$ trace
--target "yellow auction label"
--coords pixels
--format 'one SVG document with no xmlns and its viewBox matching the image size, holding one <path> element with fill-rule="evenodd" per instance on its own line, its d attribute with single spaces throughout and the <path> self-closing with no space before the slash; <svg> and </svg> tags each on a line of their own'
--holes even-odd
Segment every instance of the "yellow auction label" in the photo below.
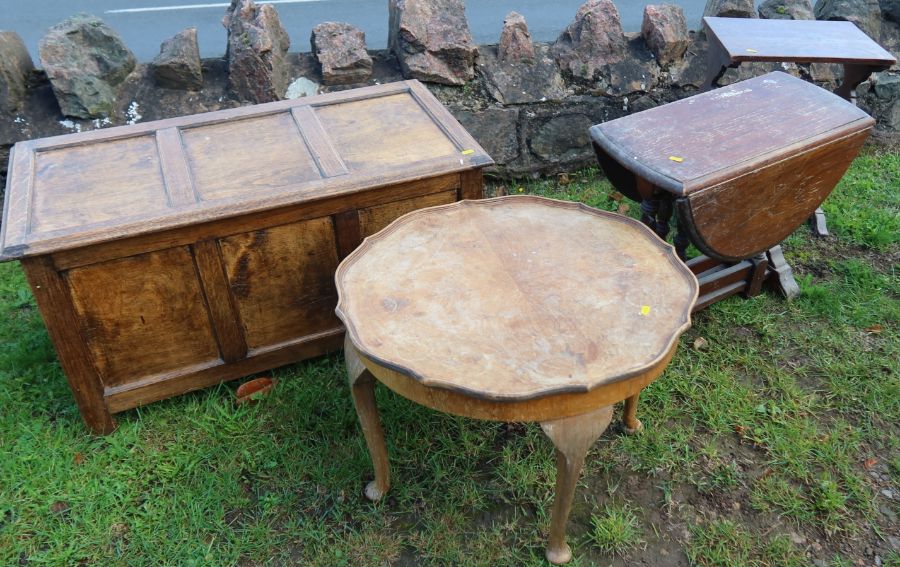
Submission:
<svg viewBox="0 0 900 567">
<path fill-rule="evenodd" d="M 641 309 L 641 315 L 645 316 L 649 315 L 650 311 L 651 311 L 651 307 L 647 305 L 643 305 Z"/>
<path fill-rule="evenodd" d="M 680 163 L 684 161 L 684 158 L 676 156 L 670 156 L 667 158 L 671 161 L 675 162 Z"/>
<path fill-rule="evenodd" d="M 469 155 L 474 153 L 476 151 L 473 149 L 467 149 L 461 151 L 462 155 Z"/>
</svg>

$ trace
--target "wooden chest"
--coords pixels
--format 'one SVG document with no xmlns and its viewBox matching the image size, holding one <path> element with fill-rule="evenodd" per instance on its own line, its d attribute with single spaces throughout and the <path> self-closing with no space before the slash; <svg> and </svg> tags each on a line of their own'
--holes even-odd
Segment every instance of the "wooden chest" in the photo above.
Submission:
<svg viewBox="0 0 900 567">
<path fill-rule="evenodd" d="M 344 331 L 334 312 L 337 297 L 333 277 L 337 264 L 365 238 L 409 210 L 483 196 L 481 168 L 493 161 L 434 97 L 416 80 L 307 98 L 19 143 L 11 154 L 0 246 L 0 260 L 20 259 L 85 422 L 96 432 L 109 432 L 116 426 L 111 414 L 163 398 L 339 349 Z"/>
</svg>

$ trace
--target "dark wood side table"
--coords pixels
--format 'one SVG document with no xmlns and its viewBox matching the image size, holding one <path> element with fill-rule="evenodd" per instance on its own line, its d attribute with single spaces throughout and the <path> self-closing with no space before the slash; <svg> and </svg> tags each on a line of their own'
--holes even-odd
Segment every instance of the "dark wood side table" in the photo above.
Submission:
<svg viewBox="0 0 900 567">
<path fill-rule="evenodd" d="M 591 127 L 590 133 L 599 163 L 614 186 L 626 196 L 642 203 L 643 220 L 665 239 L 673 214 L 677 213 L 678 227 L 674 245 L 683 260 L 690 240 L 705 255 L 689 260 L 688 265 L 698 276 L 702 290 L 697 309 L 736 293 L 756 295 L 767 278 L 789 298 L 800 293 L 778 244 L 806 220 L 837 184 L 873 128 L 874 120 L 856 106 L 812 84 L 778 71 Z"/>
<path fill-rule="evenodd" d="M 707 74 L 702 91 L 717 87 L 719 81 L 728 68 L 735 68 L 744 62 L 836 63 L 843 66 L 844 74 L 842 83 L 832 92 L 855 104 L 855 88 L 873 73 L 886 70 L 896 63 L 896 58 L 849 21 L 787 20 L 706 17 L 702 19 L 708 28 Z M 825 215 L 821 208 L 817 208 L 809 220 L 814 233 L 820 236 L 828 235 Z"/>
<path fill-rule="evenodd" d="M 843 65 L 844 76 L 841 84 L 833 92 L 849 101 L 854 97 L 853 89 L 875 72 L 886 70 L 897 62 L 896 58 L 870 38 L 853 23 L 845 21 L 789 20 L 707 17 L 703 18 L 708 30 L 707 75 L 702 91 L 715 87 L 727 69 L 738 67 L 741 63 L 751 61 L 762 62 L 834 63 Z"/>
<path fill-rule="evenodd" d="M 611 421 L 613 403 L 626 399 L 624 422 L 631 431 L 642 427 L 635 416 L 638 393 L 663 372 L 676 349 L 679 335 L 690 326 L 690 313 L 698 292 L 697 281 L 669 247 L 638 221 L 578 204 L 528 196 L 513 196 L 434 207 L 410 213 L 366 241 L 341 264 L 335 276 L 339 297 L 337 313 L 347 328 L 345 352 L 352 395 L 376 472 L 364 493 L 371 500 L 379 500 L 391 486 L 387 450 L 374 395 L 375 380 L 408 399 L 438 411 L 484 420 L 538 422 L 556 447 L 557 477 L 547 557 L 553 563 L 567 563 L 572 554 L 565 540 L 565 526 L 586 452 Z"/>
</svg>

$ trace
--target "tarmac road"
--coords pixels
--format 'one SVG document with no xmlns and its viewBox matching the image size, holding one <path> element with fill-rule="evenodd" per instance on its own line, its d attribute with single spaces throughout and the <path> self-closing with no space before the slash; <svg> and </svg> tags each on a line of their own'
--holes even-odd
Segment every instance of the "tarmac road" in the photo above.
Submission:
<svg viewBox="0 0 900 567">
<path fill-rule="evenodd" d="M 158 53 L 161 42 L 186 27 L 197 26 L 202 57 L 218 57 L 224 55 L 226 36 L 221 20 L 228 4 L 228 0 L 0 0 L 0 29 L 16 31 L 24 40 L 38 66 L 38 42 L 49 27 L 76 13 L 83 12 L 99 16 L 117 31 L 140 61 L 149 61 Z M 282 23 L 292 40 L 291 51 L 310 51 L 309 38 L 312 27 L 324 21 L 344 21 L 357 26 L 365 31 L 369 49 L 385 49 L 388 23 L 387 0 L 271 0 L 278 10 Z M 514 9 L 525 16 L 535 41 L 553 41 L 571 20 L 584 0 L 467 0 L 466 10 L 474 40 L 479 44 L 497 43 L 505 14 Z M 655 0 L 617 0 L 625 31 L 639 31 L 644 5 Z M 690 28 L 695 29 L 699 26 L 705 0 L 681 1 Z"/>
</svg>

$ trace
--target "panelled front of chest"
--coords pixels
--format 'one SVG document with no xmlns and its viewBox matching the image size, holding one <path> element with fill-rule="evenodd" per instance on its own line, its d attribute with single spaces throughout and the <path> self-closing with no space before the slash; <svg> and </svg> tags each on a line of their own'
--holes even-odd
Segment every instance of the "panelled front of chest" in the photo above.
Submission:
<svg viewBox="0 0 900 567">
<path fill-rule="evenodd" d="M 340 260 L 363 240 L 407 211 L 479 196 L 462 192 L 466 183 L 480 185 L 480 170 L 360 192 L 353 203 L 339 202 L 294 207 L 249 219 L 234 219 L 220 223 L 26 259 L 21 261 L 35 294 L 64 369 L 79 401 L 86 418 L 93 429 L 106 432 L 114 426 L 109 414 L 226 380 L 336 350 L 342 345 L 343 329 L 334 312 L 337 299 L 333 276 Z"/>
<path fill-rule="evenodd" d="M 104 432 L 114 429 L 113 413 L 184 392 L 336 350 L 341 347 L 343 330 L 334 313 L 337 298 L 333 277 L 339 262 L 366 238 L 408 211 L 482 196 L 482 167 L 492 161 L 420 83 L 407 82 L 291 101 L 25 143 L 14 148 L 2 237 L 3 259 L 20 259 L 83 417 L 93 430 Z"/>
</svg>

